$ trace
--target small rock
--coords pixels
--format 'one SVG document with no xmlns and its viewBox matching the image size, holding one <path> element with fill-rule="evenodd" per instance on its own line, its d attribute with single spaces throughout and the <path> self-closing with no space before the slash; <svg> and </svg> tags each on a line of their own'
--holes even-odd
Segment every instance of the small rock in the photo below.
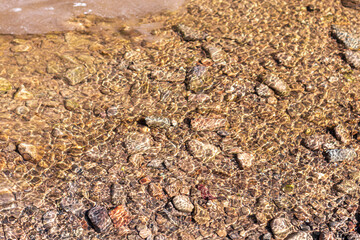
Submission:
<svg viewBox="0 0 360 240">
<path fill-rule="evenodd" d="M 351 161 L 357 157 L 357 155 L 354 149 L 350 148 L 347 149 L 333 149 L 327 150 L 325 151 L 325 155 L 328 161 L 331 162 Z"/>
<path fill-rule="evenodd" d="M 147 167 L 155 168 L 156 169 L 160 169 L 164 167 L 163 165 L 164 161 L 165 160 L 159 159 L 155 159 L 151 161 L 147 164 Z"/>
<path fill-rule="evenodd" d="M 345 7 L 351 8 L 356 10 L 360 10 L 360 0 L 341 0 L 342 5 Z"/>
<path fill-rule="evenodd" d="M 187 74 L 185 81 L 187 89 L 196 93 L 200 92 L 209 87 L 210 83 L 210 79 L 208 76 L 207 72 L 207 68 L 204 66 L 199 65 L 192 68 Z"/>
<path fill-rule="evenodd" d="M 246 152 L 242 153 L 238 153 L 236 159 L 240 167 L 243 169 L 251 167 L 254 160 L 254 156 L 252 154 L 248 153 L 244 153 Z"/>
<path fill-rule="evenodd" d="M 200 206 L 201 205 L 195 204 L 193 215 L 194 220 L 199 224 L 202 225 L 207 224 L 210 220 L 210 215 L 208 211 Z"/>
<path fill-rule="evenodd" d="M 125 145 L 129 154 L 132 154 L 144 152 L 151 148 L 151 139 L 146 135 L 141 133 L 135 132 L 130 132 L 128 136 L 125 141 Z"/>
<path fill-rule="evenodd" d="M 72 86 L 76 85 L 85 81 L 87 77 L 87 75 L 85 67 L 81 66 L 80 66 L 67 70 L 64 77 L 65 78 L 65 82 L 69 85 Z"/>
<path fill-rule="evenodd" d="M 268 86 L 264 84 L 261 84 L 255 88 L 257 94 L 261 97 L 270 97 L 274 95 L 274 93 Z"/>
<path fill-rule="evenodd" d="M 189 94 L 188 100 L 189 102 L 204 103 L 206 101 L 210 100 L 210 96 L 206 94 L 191 94 L 190 96 Z"/>
<path fill-rule="evenodd" d="M 282 52 L 278 53 L 277 52 L 274 56 L 274 60 L 278 62 L 279 64 L 284 66 L 290 68 L 294 66 L 294 58 L 290 55 L 286 53 Z"/>
<path fill-rule="evenodd" d="M 162 189 L 160 185 L 157 183 L 150 183 L 148 189 L 149 194 L 150 196 L 155 198 L 158 199 L 162 199 L 164 198 L 164 194 Z"/>
<path fill-rule="evenodd" d="M 19 152 L 25 160 L 35 163 L 39 161 L 41 157 L 40 156 L 38 153 L 38 151 L 37 147 L 31 144 L 25 143 L 20 143 L 17 147 L 17 148 Z"/>
<path fill-rule="evenodd" d="M 332 30 L 332 33 L 335 38 L 343 44 L 344 44 L 345 48 L 349 49 L 358 50 L 360 47 L 360 38 L 352 33 L 339 26 L 335 25 L 333 25 L 331 26 Z"/>
<path fill-rule="evenodd" d="M 360 234 L 356 232 L 350 232 L 346 237 L 347 240 L 360 240 Z"/>
<path fill-rule="evenodd" d="M 283 238 L 287 236 L 291 230 L 292 227 L 290 223 L 287 219 L 283 218 L 276 218 L 271 221 L 270 226 L 273 233 L 277 238 Z"/>
<path fill-rule="evenodd" d="M 130 222 L 131 219 L 129 214 L 121 204 L 114 209 L 109 212 L 109 215 L 113 223 L 116 228 L 120 228 L 126 225 Z"/>
<path fill-rule="evenodd" d="M 79 105 L 76 101 L 68 99 L 64 101 L 64 105 L 65 109 L 69 110 L 70 111 L 78 111 L 80 106 Z"/>
<path fill-rule="evenodd" d="M 162 117 L 158 117 L 150 116 L 145 118 L 146 124 L 147 126 L 151 128 L 151 127 L 156 128 L 162 128 L 166 129 L 170 127 L 171 125 L 171 121 L 167 118 Z"/>
<path fill-rule="evenodd" d="M 179 195 L 173 198 L 173 203 L 176 209 L 180 211 L 185 212 L 191 213 L 193 211 L 194 207 L 194 206 L 191 202 L 188 196 Z"/>
<path fill-rule="evenodd" d="M 274 90 L 275 93 L 282 96 L 287 96 L 289 93 L 289 88 L 287 84 L 276 76 L 272 74 L 264 74 L 260 76 L 261 82 L 266 85 L 273 90 Z"/>
<path fill-rule="evenodd" d="M 187 148 L 192 156 L 199 159 L 203 159 L 203 161 L 205 161 L 214 158 L 219 152 L 218 148 L 215 146 L 211 144 L 207 144 L 202 142 L 198 140 L 191 140 L 187 142 Z"/>
<path fill-rule="evenodd" d="M 29 45 L 25 44 L 18 44 L 20 45 L 16 45 L 11 47 L 11 51 L 16 52 L 27 52 L 31 50 L 33 48 Z"/>
<path fill-rule="evenodd" d="M 56 223 L 57 215 L 57 211 L 53 210 L 49 211 L 47 211 L 42 217 L 42 221 L 46 228 L 52 228 Z"/>
<path fill-rule="evenodd" d="M 211 44 L 207 45 L 204 45 L 203 48 L 204 50 L 215 63 L 218 63 L 224 61 L 224 56 L 222 51 L 221 48 L 215 46 Z"/>
<path fill-rule="evenodd" d="M 0 184 L 0 206 L 6 205 L 11 203 L 15 201 L 15 195 L 10 191 L 8 186 L 8 182 L 4 180 L 2 179 L 0 180 L 3 180 Z"/>
<path fill-rule="evenodd" d="M 335 240 L 335 239 L 332 232 L 325 231 L 327 232 L 321 232 L 320 237 L 319 235 L 319 240 Z"/>
<path fill-rule="evenodd" d="M 98 206 L 96 206 L 89 210 L 88 215 L 89 220 L 91 221 L 92 225 L 97 232 L 106 232 L 110 228 L 112 224 L 111 219 L 107 212 L 107 211 L 104 207 Z"/>
<path fill-rule="evenodd" d="M 24 85 L 21 85 L 20 87 L 14 95 L 14 99 L 21 100 L 29 100 L 33 98 L 33 94 L 26 89 Z"/>
<path fill-rule="evenodd" d="M 115 117 L 117 114 L 118 116 L 119 110 L 118 106 L 112 106 L 108 108 L 106 112 L 108 117 Z"/>
<path fill-rule="evenodd" d="M 207 34 L 195 30 L 189 27 L 182 24 L 178 24 L 178 25 L 174 27 L 174 30 L 180 33 L 180 34 L 185 41 L 190 41 L 205 40 L 207 36 Z"/>
<path fill-rule="evenodd" d="M 132 164 L 132 166 L 136 167 L 136 168 L 140 167 L 143 163 L 144 161 L 144 157 L 140 154 L 134 154 L 130 156 L 128 160 L 128 162 Z"/>
<path fill-rule="evenodd" d="M 341 124 L 337 125 L 334 129 L 334 131 L 336 139 L 346 144 L 348 144 L 350 141 L 350 135 L 349 131 L 342 125 Z"/>
<path fill-rule="evenodd" d="M 350 180 L 344 180 L 340 183 L 335 185 L 334 188 L 336 191 L 344 193 L 352 196 L 356 196 L 357 195 L 359 191 L 359 187 L 358 186 L 354 181 Z"/>
<path fill-rule="evenodd" d="M 21 106 L 17 107 L 15 111 L 17 113 L 15 114 L 22 115 L 23 115 L 29 112 L 30 111 L 29 108 L 28 108 L 25 106 Z"/>
<path fill-rule="evenodd" d="M 196 131 L 213 130 L 223 127 L 225 127 L 226 123 L 226 119 L 219 119 L 205 118 L 199 117 L 201 118 L 195 118 L 191 120 L 191 125 L 192 129 Z"/>
<path fill-rule="evenodd" d="M 117 205 L 124 204 L 126 201 L 126 196 L 124 186 L 120 184 L 116 183 L 115 183 L 111 185 L 111 203 L 115 205 Z"/>
<path fill-rule="evenodd" d="M 353 67 L 357 69 L 360 69 L 360 52 L 357 51 L 347 50 L 345 52 L 345 57 L 347 62 Z"/>
<path fill-rule="evenodd" d="M 12 85 L 11 84 L 7 79 L 0 77 L 0 94 L 6 93 L 12 89 Z"/>
<path fill-rule="evenodd" d="M 328 147 L 330 146 L 335 147 L 335 144 L 330 137 L 331 136 L 321 135 L 313 135 L 306 137 L 302 142 L 305 147 L 313 151 L 319 150 L 327 146 Z"/>
<path fill-rule="evenodd" d="M 137 226 L 137 230 L 139 231 L 139 236 L 144 239 L 146 239 L 152 235 L 152 233 L 150 229 L 147 226 L 143 225 L 139 225 L 141 226 Z"/>
<path fill-rule="evenodd" d="M 285 240 L 313 240 L 313 239 L 310 234 L 306 233 L 308 232 L 301 232 L 303 231 L 299 232 L 293 233 L 287 236 Z"/>
</svg>

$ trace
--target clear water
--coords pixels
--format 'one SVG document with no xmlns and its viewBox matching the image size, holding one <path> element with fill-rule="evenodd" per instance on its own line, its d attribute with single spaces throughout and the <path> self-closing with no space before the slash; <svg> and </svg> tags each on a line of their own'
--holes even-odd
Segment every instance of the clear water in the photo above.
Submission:
<svg viewBox="0 0 360 240">
<path fill-rule="evenodd" d="M 137 17 L 154 12 L 158 12 L 166 10 L 175 10 L 183 4 L 184 0 L 13 0 L 9 1 L 4 1 L 0 2 L 0 33 L 5 34 L 47 33 L 45 32 L 74 29 L 74 25 L 69 23 L 68 20 L 81 14 L 93 14 L 98 16 L 111 18 L 115 17 L 128 18 Z"/>
</svg>

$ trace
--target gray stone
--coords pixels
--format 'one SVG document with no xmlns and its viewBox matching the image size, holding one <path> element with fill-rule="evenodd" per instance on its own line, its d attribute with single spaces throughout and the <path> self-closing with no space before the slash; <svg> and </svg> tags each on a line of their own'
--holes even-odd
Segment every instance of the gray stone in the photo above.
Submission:
<svg viewBox="0 0 360 240">
<path fill-rule="evenodd" d="M 160 117 L 150 116 L 145 118 L 146 124 L 148 127 L 155 128 L 162 128 L 166 129 L 170 127 L 171 123 L 171 122 L 168 118 Z"/>
<path fill-rule="evenodd" d="M 274 235 L 279 238 L 283 238 L 287 236 L 290 232 L 292 227 L 289 221 L 285 218 L 276 218 L 272 220 L 270 224 L 271 229 Z"/>
<path fill-rule="evenodd" d="M 341 0 L 342 5 L 345 7 L 351 8 L 356 10 L 360 10 L 360 0 Z"/>
<path fill-rule="evenodd" d="M 289 94 L 289 88 L 286 82 L 285 82 L 278 77 L 272 74 L 268 73 L 260 75 L 260 81 L 264 84 L 266 85 L 273 90 L 274 90 L 275 93 L 279 95 L 286 96 Z"/>
<path fill-rule="evenodd" d="M 201 40 L 205 40 L 207 36 L 207 34 L 195 30 L 189 27 L 182 24 L 179 24 L 174 27 L 175 32 L 176 31 L 179 32 L 183 39 L 187 41 L 194 41 Z"/>
<path fill-rule="evenodd" d="M 347 62 L 353 67 L 357 69 L 360 69 L 360 53 L 358 51 L 346 50 L 345 53 L 345 57 Z"/>
<path fill-rule="evenodd" d="M 342 27 L 336 25 L 332 25 L 331 27 L 332 29 L 332 33 L 335 38 L 345 46 L 345 48 L 350 49 L 358 50 L 360 47 L 360 39 L 357 35 L 346 30 Z"/>
<path fill-rule="evenodd" d="M 326 159 L 330 162 L 337 162 L 346 161 L 350 161 L 354 160 L 357 156 L 357 155 L 355 150 L 351 148 L 346 148 L 348 149 L 334 149 L 326 150 L 325 153 Z"/>
<path fill-rule="evenodd" d="M 19 152 L 24 159 L 25 160 L 30 161 L 35 163 L 40 160 L 40 157 L 38 153 L 37 147 L 31 144 L 25 143 L 20 143 L 17 147 Z"/>
<path fill-rule="evenodd" d="M 300 231 L 302 232 L 299 232 L 293 233 L 287 236 L 285 240 L 313 240 L 313 239 L 310 234 L 309 234 L 306 232 Z"/>
<path fill-rule="evenodd" d="M 89 220 L 91 221 L 92 225 L 97 232 L 105 232 L 109 230 L 112 225 L 112 222 L 110 216 L 109 216 L 107 211 L 105 208 L 100 206 L 96 206 L 89 210 L 88 215 Z"/>
</svg>

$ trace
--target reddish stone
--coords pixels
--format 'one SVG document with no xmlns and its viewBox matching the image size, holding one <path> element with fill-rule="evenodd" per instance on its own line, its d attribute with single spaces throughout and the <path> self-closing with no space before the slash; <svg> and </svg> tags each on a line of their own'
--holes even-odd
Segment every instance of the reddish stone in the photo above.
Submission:
<svg viewBox="0 0 360 240">
<path fill-rule="evenodd" d="M 131 218 L 129 214 L 121 204 L 114 209 L 109 212 L 109 215 L 115 227 L 118 229 L 126 225 L 130 222 Z"/>
<path fill-rule="evenodd" d="M 139 180 L 140 185 L 141 184 L 147 184 L 151 182 L 151 179 L 147 176 L 144 177 Z"/>
</svg>

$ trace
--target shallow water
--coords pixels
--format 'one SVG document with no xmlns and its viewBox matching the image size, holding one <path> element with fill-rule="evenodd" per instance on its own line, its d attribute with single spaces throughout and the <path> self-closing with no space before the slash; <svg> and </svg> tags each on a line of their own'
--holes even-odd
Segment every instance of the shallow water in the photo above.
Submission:
<svg viewBox="0 0 360 240">
<path fill-rule="evenodd" d="M 81 14 L 92 14 L 104 17 L 120 17 L 125 19 L 135 17 L 142 16 L 146 14 L 168 10 L 174 10 L 178 8 L 183 4 L 184 0 L 96 0 L 66 0 L 62 1 L 54 0 L 17 0 L 13 1 L 5 1 L 0 4 L 0 33 L 5 34 L 43 33 L 47 32 L 72 29 L 76 26 L 68 22 L 68 20 Z"/>
</svg>

